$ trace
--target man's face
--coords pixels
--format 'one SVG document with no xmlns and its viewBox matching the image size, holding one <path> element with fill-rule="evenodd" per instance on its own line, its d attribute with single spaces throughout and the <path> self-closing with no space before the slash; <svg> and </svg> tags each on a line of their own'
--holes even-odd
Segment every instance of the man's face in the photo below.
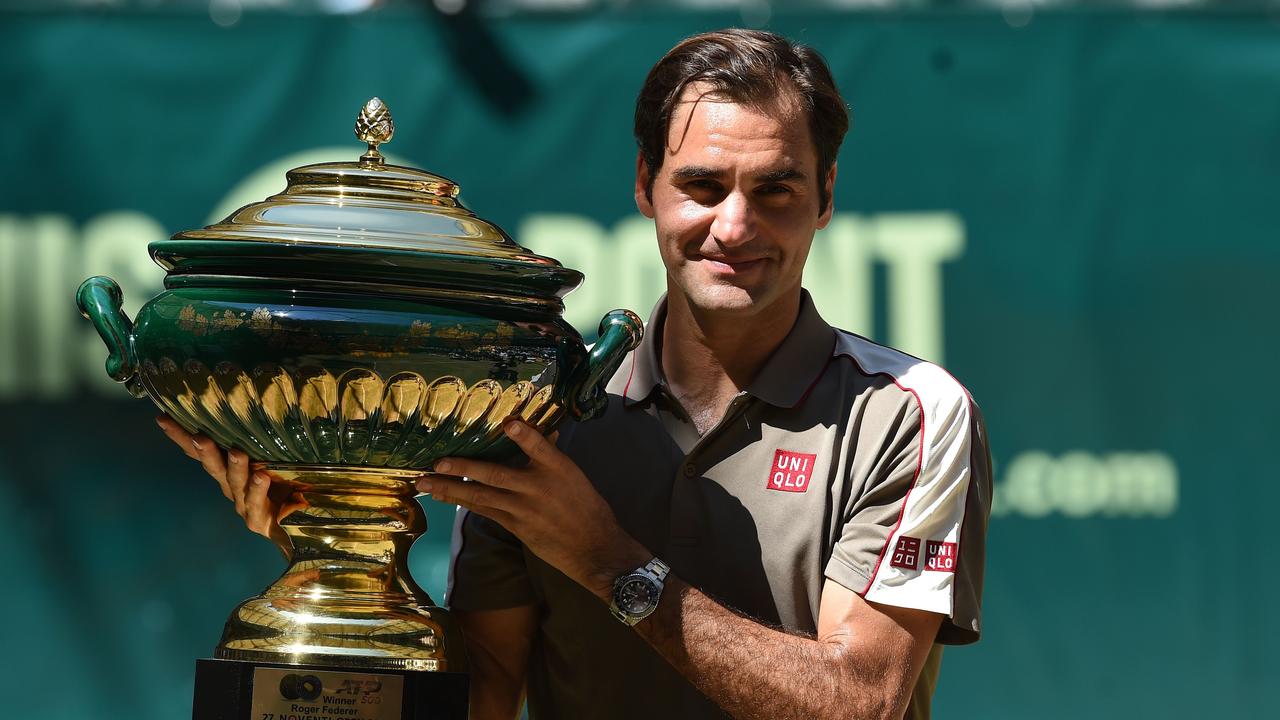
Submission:
<svg viewBox="0 0 1280 720">
<path fill-rule="evenodd" d="M 816 156 L 804 111 L 793 98 L 784 97 L 766 111 L 704 96 L 706 87 L 688 87 L 669 124 L 666 155 L 653 185 L 651 201 L 646 195 L 648 172 L 643 160 L 637 163 L 636 199 L 640 212 L 655 220 L 660 252 L 667 271 L 669 293 L 681 293 L 695 309 L 747 317 L 774 307 L 777 301 L 799 291 L 803 268 L 814 234 L 830 220 L 830 207 L 819 213 L 819 181 L 834 185 L 835 169 L 819 179 Z"/>
</svg>

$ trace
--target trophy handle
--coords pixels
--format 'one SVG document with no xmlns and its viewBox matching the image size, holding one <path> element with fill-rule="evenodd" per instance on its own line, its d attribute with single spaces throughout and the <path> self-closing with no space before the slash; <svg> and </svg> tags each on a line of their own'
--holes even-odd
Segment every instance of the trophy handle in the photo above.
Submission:
<svg viewBox="0 0 1280 720">
<path fill-rule="evenodd" d="M 96 276 L 83 281 L 76 294 L 77 304 L 82 315 L 91 321 L 110 352 L 106 362 L 106 371 L 112 379 L 125 384 L 132 395 L 139 398 L 145 394 L 138 377 L 138 366 L 133 347 L 133 323 L 122 310 L 122 292 L 118 284 L 110 277 Z"/>
<path fill-rule="evenodd" d="M 592 419 L 603 411 L 607 403 L 607 398 L 602 382 L 613 374 L 626 354 L 638 346 L 644 334 L 644 323 L 633 311 L 615 308 L 602 318 L 599 328 L 599 339 L 592 348 L 589 355 L 570 375 L 567 392 L 567 408 L 575 419 L 581 421 Z"/>
</svg>

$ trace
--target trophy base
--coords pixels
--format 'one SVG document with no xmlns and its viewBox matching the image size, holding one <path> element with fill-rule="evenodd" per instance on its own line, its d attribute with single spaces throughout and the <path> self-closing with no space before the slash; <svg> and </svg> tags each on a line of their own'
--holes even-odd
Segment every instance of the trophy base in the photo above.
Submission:
<svg viewBox="0 0 1280 720">
<path fill-rule="evenodd" d="M 335 720 L 466 720 L 468 712 L 468 674 L 462 673 L 403 670 L 358 670 L 330 665 L 295 665 L 215 659 L 197 660 L 192 720 L 291 720 L 295 718 L 323 718 Z"/>
</svg>

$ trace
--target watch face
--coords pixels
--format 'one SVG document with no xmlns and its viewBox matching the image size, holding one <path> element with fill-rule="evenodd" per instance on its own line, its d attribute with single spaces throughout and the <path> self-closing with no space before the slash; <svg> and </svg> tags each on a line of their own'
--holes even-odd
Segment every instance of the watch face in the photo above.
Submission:
<svg viewBox="0 0 1280 720">
<path fill-rule="evenodd" d="M 657 596 L 657 589 L 654 583 L 650 579 L 642 577 L 633 577 L 625 580 L 618 588 L 615 594 L 615 602 L 620 611 L 630 615 L 639 615 L 649 610 L 656 604 Z"/>
</svg>

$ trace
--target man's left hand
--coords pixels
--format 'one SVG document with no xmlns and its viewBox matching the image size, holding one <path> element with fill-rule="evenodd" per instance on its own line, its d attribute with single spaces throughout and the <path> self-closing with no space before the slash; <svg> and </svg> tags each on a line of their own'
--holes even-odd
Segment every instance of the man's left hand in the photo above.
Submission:
<svg viewBox="0 0 1280 720">
<path fill-rule="evenodd" d="M 518 468 L 474 459 L 446 458 L 435 463 L 434 473 L 417 482 L 417 488 L 438 501 L 455 504 L 492 519 L 518 537 L 534 554 L 607 602 L 611 596 L 614 579 L 646 563 L 653 555 L 621 528 L 611 509 L 579 467 L 537 430 L 518 420 L 508 420 L 503 431 L 530 458 L 527 466 Z"/>
</svg>

